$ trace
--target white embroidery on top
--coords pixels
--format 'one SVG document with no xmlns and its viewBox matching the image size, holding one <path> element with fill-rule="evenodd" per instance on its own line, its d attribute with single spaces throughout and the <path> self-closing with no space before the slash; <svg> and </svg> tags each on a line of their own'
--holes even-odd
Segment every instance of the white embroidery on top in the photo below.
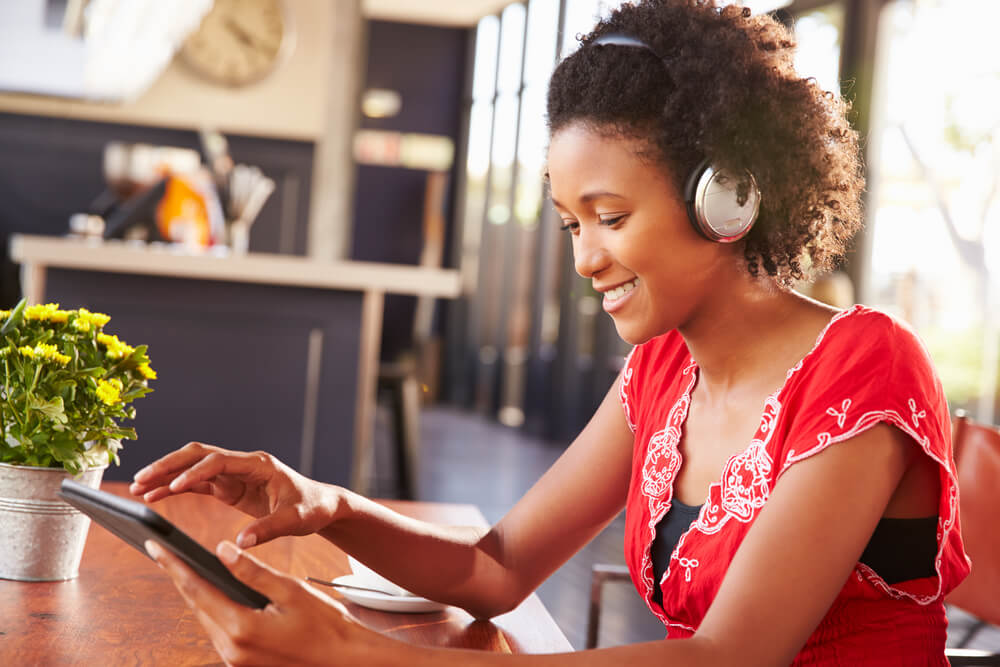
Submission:
<svg viewBox="0 0 1000 667">
<path fill-rule="evenodd" d="M 627 424 L 631 432 L 635 433 L 636 427 L 632 413 L 626 389 L 630 385 L 633 375 L 634 370 L 630 365 L 631 360 L 635 350 L 633 347 L 626 358 L 619 388 L 619 398 L 623 408 Z"/>
<path fill-rule="evenodd" d="M 697 568 L 699 564 L 699 560 L 685 557 L 681 557 L 677 560 L 681 566 L 685 568 L 685 581 L 690 582 L 691 580 L 692 568 Z"/>
<path fill-rule="evenodd" d="M 669 411 L 666 425 L 650 437 L 642 470 L 642 492 L 648 502 L 649 520 L 647 526 L 649 539 L 645 543 L 640 571 L 645 590 L 644 598 L 650 610 L 666 624 L 668 620 L 662 611 L 652 604 L 652 594 L 655 584 L 649 546 L 655 536 L 656 526 L 668 510 L 672 494 L 673 479 L 681 465 L 681 457 L 678 447 L 681 431 L 690 403 L 690 395 L 697 378 L 692 371 L 697 367 L 692 359 L 681 374 L 692 378 Z"/>
<path fill-rule="evenodd" d="M 919 420 L 925 418 L 926 418 L 926 411 L 922 409 L 918 412 L 916 403 L 914 399 L 910 397 L 908 404 L 911 411 L 911 417 L 914 428 L 920 428 Z"/>
<path fill-rule="evenodd" d="M 839 427 L 843 427 L 845 422 L 848 410 L 852 402 L 850 398 L 842 400 L 841 407 L 842 411 L 838 411 L 832 406 L 827 408 L 826 413 L 836 418 Z"/>
</svg>

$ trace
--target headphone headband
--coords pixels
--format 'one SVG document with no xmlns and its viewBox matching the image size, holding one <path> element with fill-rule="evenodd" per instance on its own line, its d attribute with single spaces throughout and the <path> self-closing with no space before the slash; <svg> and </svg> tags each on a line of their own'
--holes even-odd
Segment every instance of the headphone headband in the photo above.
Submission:
<svg viewBox="0 0 1000 667">
<path fill-rule="evenodd" d="M 591 43 L 595 46 L 606 45 L 615 45 L 632 47 L 646 49 L 661 60 L 664 60 L 654 49 L 638 38 L 620 33 L 608 33 L 600 36 Z"/>
</svg>

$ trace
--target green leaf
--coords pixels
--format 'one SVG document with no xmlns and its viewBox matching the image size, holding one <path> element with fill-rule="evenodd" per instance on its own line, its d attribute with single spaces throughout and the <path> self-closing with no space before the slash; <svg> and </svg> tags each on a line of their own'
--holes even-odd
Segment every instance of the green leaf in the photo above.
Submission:
<svg viewBox="0 0 1000 667">
<path fill-rule="evenodd" d="M 2 327 L 0 327 L 0 335 L 6 335 L 20 324 L 23 318 L 23 313 L 26 306 L 26 299 L 22 298 L 13 309 L 10 315 Z"/>
<path fill-rule="evenodd" d="M 58 396 L 48 402 L 34 395 L 28 396 L 28 409 L 42 413 L 50 420 L 59 424 L 66 424 L 67 420 L 62 397 Z"/>
</svg>

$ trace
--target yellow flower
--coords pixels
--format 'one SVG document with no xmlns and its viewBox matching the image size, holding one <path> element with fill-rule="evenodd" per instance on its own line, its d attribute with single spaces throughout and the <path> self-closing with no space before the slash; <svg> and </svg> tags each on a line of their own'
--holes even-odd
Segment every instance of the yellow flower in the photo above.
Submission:
<svg viewBox="0 0 1000 667">
<path fill-rule="evenodd" d="M 100 333 L 97 337 L 98 342 L 104 345 L 107 349 L 106 356 L 112 359 L 121 359 L 135 352 L 133 347 L 118 339 L 117 336 Z"/>
<path fill-rule="evenodd" d="M 70 314 L 70 311 L 60 310 L 55 310 L 50 313 L 50 321 L 59 324 L 66 323 Z"/>
<path fill-rule="evenodd" d="M 52 344 L 38 343 L 33 350 L 34 357 L 50 361 L 55 361 L 61 365 L 65 365 L 71 361 L 71 357 L 59 352 L 57 347 Z"/>
<path fill-rule="evenodd" d="M 5 319 L 9 317 L 11 311 L 9 310 L 0 310 L 0 319 Z"/>
<path fill-rule="evenodd" d="M 137 366 L 137 370 L 145 379 L 150 380 L 158 378 L 156 372 L 152 369 L 148 363 Z"/>
<path fill-rule="evenodd" d="M 90 331 L 91 325 L 89 321 L 78 317 L 74 319 L 72 324 L 73 328 L 80 332 L 85 333 Z"/>
<path fill-rule="evenodd" d="M 24 346 L 17 348 L 18 352 L 26 358 L 47 361 L 54 361 L 62 365 L 67 365 L 71 360 L 70 356 L 60 353 L 55 345 L 43 343 L 39 343 L 33 348 L 28 346 Z M 6 356 L 9 352 L 9 347 L 8 352 L 4 353 L 0 352 L 0 356 Z"/>
<path fill-rule="evenodd" d="M 116 403 L 120 400 L 120 393 L 122 385 L 116 378 L 109 381 L 103 379 L 98 381 L 98 386 L 96 390 L 97 397 L 104 403 L 108 405 L 112 405 Z"/>
<path fill-rule="evenodd" d="M 26 307 L 24 311 L 24 319 L 29 320 L 50 321 L 55 313 L 59 312 L 59 304 L 51 303 L 41 305 L 34 305 Z"/>
<path fill-rule="evenodd" d="M 110 321 L 110 316 L 102 313 L 93 313 L 84 308 L 80 308 L 77 312 L 77 321 L 87 325 L 93 326 L 96 328 L 101 328 Z M 89 331 L 89 326 L 84 329 L 79 329 L 82 331 Z"/>
<path fill-rule="evenodd" d="M 0 348 L 0 358 L 5 358 L 11 353 L 13 349 L 10 345 Z"/>
</svg>

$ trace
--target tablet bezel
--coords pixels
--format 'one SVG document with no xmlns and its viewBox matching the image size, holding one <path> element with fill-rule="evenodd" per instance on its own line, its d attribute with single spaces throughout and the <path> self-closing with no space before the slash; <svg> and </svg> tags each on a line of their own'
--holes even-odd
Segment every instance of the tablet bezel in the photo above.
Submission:
<svg viewBox="0 0 1000 667">
<path fill-rule="evenodd" d="M 124 541 L 149 557 L 144 545 L 146 540 L 153 540 L 180 558 L 200 576 L 214 585 L 232 600 L 249 607 L 258 609 L 266 607 L 270 602 L 268 598 L 237 579 L 216 556 L 155 511 L 143 504 L 86 486 L 67 478 L 62 481 L 59 496 Z"/>
</svg>

